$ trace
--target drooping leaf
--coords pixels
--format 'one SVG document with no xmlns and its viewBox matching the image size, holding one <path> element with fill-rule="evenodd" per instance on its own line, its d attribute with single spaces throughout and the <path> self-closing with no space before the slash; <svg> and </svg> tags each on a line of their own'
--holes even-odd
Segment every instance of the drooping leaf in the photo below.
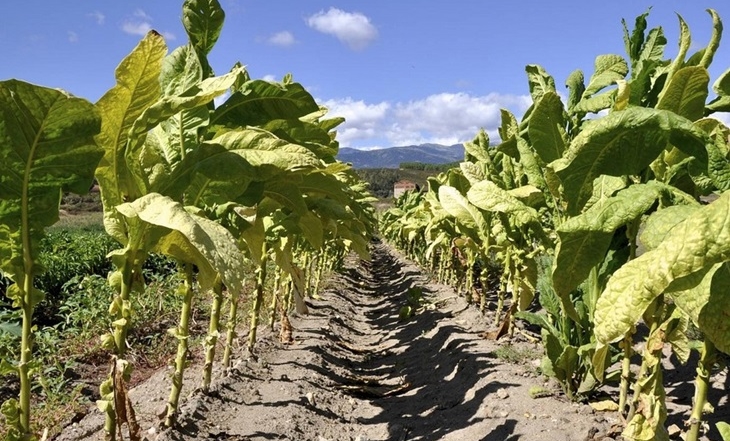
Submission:
<svg viewBox="0 0 730 441">
<path fill-rule="evenodd" d="M 687 119 L 667 111 L 635 107 L 631 107 L 623 111 L 614 112 L 586 127 L 571 143 L 563 158 L 553 162 L 552 166 L 562 182 L 569 213 L 577 214 L 591 196 L 593 183 L 596 177 L 602 174 L 614 176 L 636 175 L 646 168 L 671 143 L 691 155 L 695 156 L 700 163 L 705 163 L 707 159 L 705 145 L 708 141 L 707 136 Z"/>
<path fill-rule="evenodd" d="M 629 71 L 629 67 L 624 58 L 619 55 L 611 54 L 597 56 L 595 61 L 594 72 L 585 90 L 582 94 L 583 98 L 588 98 L 605 88 L 625 78 Z"/>
<path fill-rule="evenodd" d="M 656 108 L 671 111 L 692 121 L 698 120 L 703 117 L 705 104 L 708 94 L 709 74 L 705 68 L 689 66 L 681 69 L 676 72 L 663 92 L 662 96 L 657 104 Z"/>
<path fill-rule="evenodd" d="M 655 202 L 662 192 L 660 185 L 644 184 L 637 184 L 620 191 L 616 195 L 598 202 L 581 214 L 566 220 L 556 229 L 559 239 L 556 249 L 554 265 L 552 274 L 555 291 L 564 301 L 569 301 L 568 295 L 587 278 L 591 270 L 603 260 L 616 230 L 643 215 Z"/>
<path fill-rule="evenodd" d="M 475 206 L 488 212 L 494 212 L 514 215 L 517 222 L 522 225 L 526 225 L 532 222 L 537 222 L 539 218 L 536 210 L 526 205 L 505 190 L 500 188 L 492 182 L 486 180 L 472 186 L 467 193 L 467 198 L 469 202 Z"/>
<path fill-rule="evenodd" d="M 569 90 L 569 93 L 567 103 L 567 108 L 569 112 L 573 111 L 576 105 L 581 99 L 585 90 L 584 75 L 581 70 L 575 70 L 570 74 L 566 80 L 566 86 Z"/>
<path fill-rule="evenodd" d="M 249 125 L 256 126 L 264 124 L 275 119 L 294 119 L 302 117 L 319 110 L 319 106 L 311 95 L 298 82 L 285 85 L 272 83 L 261 80 L 253 80 L 244 84 L 240 90 L 229 97 L 226 102 L 216 109 L 211 120 L 211 124 L 230 125 L 236 127 Z"/>
<path fill-rule="evenodd" d="M 639 318 L 653 300 L 667 289 L 674 280 L 689 276 L 721 262 L 730 261 L 730 229 L 727 224 L 730 219 L 730 193 L 726 192 L 716 201 L 699 209 L 673 228 L 671 233 L 657 248 L 642 255 L 626 264 L 614 274 L 597 303 L 595 315 L 595 336 L 600 343 L 607 343 L 620 339 Z"/>
<path fill-rule="evenodd" d="M 456 188 L 446 185 L 442 185 L 438 191 L 438 198 L 443 208 L 452 216 L 467 227 L 476 231 L 485 231 L 485 222 L 482 214 L 473 206 L 469 202 L 466 197 L 459 192 Z"/>
<path fill-rule="evenodd" d="M 694 206 L 690 205 L 679 205 L 667 207 L 651 214 L 644 225 L 643 230 L 640 235 L 640 241 L 648 251 L 657 248 L 661 242 L 665 240 L 675 226 L 683 221 L 690 215 L 699 208 L 699 204 Z"/>
<path fill-rule="evenodd" d="M 55 223 L 59 217 L 59 206 L 62 192 L 87 193 L 91 186 L 94 172 L 103 152 L 93 138 L 100 130 L 101 120 L 93 105 L 85 100 L 73 97 L 62 91 L 43 87 L 16 80 L 0 81 L 0 226 L 0 270 L 17 283 L 22 283 L 23 276 L 40 270 L 37 260 L 40 242 L 45 228 Z"/>
<path fill-rule="evenodd" d="M 274 136 L 270 133 L 259 129 L 247 128 L 225 133 L 205 143 L 210 144 L 218 144 L 243 157 L 248 163 L 259 168 L 263 180 L 269 179 L 283 170 L 318 166 L 322 163 L 311 150 L 299 145 L 289 143 Z"/>
<path fill-rule="evenodd" d="M 586 203 L 584 209 L 586 210 L 598 203 L 606 200 L 613 196 L 617 192 L 627 187 L 628 183 L 625 177 L 602 175 L 594 179 L 593 188 L 593 192 L 591 198 Z"/>
<path fill-rule="evenodd" d="M 528 133 L 532 146 L 545 164 L 562 157 L 566 146 L 566 136 L 563 104 L 559 96 L 554 92 L 546 92 L 540 101 L 536 104 L 528 126 Z"/>
<path fill-rule="evenodd" d="M 156 239 L 150 246 L 151 251 L 163 254 L 187 263 L 195 264 L 199 271 L 199 281 L 204 288 L 211 288 L 218 274 L 228 288 L 242 293 L 245 274 L 243 266 L 244 256 L 236 245 L 237 241 L 230 232 L 219 224 L 206 218 L 189 213 L 181 204 L 157 193 L 151 193 L 131 202 L 116 207 L 119 212 L 130 219 L 136 217 L 147 223 L 162 228 L 155 234 L 150 235 Z"/>
</svg>

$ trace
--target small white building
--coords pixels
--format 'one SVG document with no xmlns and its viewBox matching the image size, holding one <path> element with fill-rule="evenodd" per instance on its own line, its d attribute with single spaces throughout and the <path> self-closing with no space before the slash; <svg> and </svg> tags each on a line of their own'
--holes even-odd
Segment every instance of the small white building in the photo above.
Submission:
<svg viewBox="0 0 730 441">
<path fill-rule="evenodd" d="M 393 197 L 396 198 L 400 197 L 403 194 L 408 191 L 419 191 L 418 185 L 410 181 L 406 180 L 402 180 L 394 183 Z"/>
</svg>

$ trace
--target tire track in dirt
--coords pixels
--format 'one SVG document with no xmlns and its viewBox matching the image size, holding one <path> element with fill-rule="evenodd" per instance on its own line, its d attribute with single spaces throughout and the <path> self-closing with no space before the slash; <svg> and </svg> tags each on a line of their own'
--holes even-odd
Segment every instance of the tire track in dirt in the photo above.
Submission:
<svg viewBox="0 0 730 441">
<path fill-rule="evenodd" d="M 310 315 L 293 318 L 295 344 L 285 346 L 277 341 L 275 331 L 261 329 L 255 359 L 240 354 L 229 372 L 218 372 L 210 395 L 189 391 L 201 381 L 193 368 L 183 393 L 187 394 L 176 429 L 158 432 L 156 415 L 168 392 L 168 372 L 160 372 L 131 392 L 149 440 L 269 440 L 276 439 L 324 441 L 347 440 L 463 440 L 467 441 L 528 440 L 584 440 L 597 433 L 605 433 L 612 422 L 601 415 L 593 415 L 590 408 L 554 398 L 531 399 L 528 393 L 529 386 L 544 383 L 529 367 L 504 363 L 493 355 L 497 345 L 478 336 L 488 328 L 485 318 L 447 287 L 432 283 L 420 270 L 381 242 L 372 246 L 372 260 L 365 262 L 348 256 L 341 272 L 330 279 L 320 299 L 308 300 Z M 409 289 L 421 289 L 421 307 L 408 319 L 399 318 L 400 307 L 408 305 Z M 59 439 L 104 439 L 98 431 L 90 437 L 63 436 Z M 80 434 L 85 422 L 74 428 Z"/>
</svg>

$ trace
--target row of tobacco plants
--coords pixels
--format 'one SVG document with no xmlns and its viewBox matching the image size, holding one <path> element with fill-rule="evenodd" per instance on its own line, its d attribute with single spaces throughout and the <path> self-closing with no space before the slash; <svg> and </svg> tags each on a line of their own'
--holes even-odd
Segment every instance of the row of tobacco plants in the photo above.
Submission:
<svg viewBox="0 0 730 441">
<path fill-rule="evenodd" d="M 185 0 L 181 15 L 190 42 L 169 53 L 163 37 L 151 30 L 116 69 L 116 84 L 95 105 L 60 91 L 13 80 L 0 82 L 0 174 L 0 269 L 12 282 L 6 294 L 23 316 L 18 360 L 2 360 L 1 373 L 19 376 L 20 395 L 2 404 L 9 439 L 31 440 L 37 437 L 31 424 L 31 384 L 40 368 L 33 355 L 33 310 L 45 296 L 34 281 L 45 271 L 38 259 L 44 229 L 59 220 L 59 199 L 62 192 L 86 193 L 95 178 L 100 186 L 105 230 L 121 246 L 109 255 L 114 268 L 107 280 L 116 293 L 109 309 L 109 333 L 99 336 L 111 355 L 109 379 L 102 384 L 98 407 L 106 416 L 107 439 L 121 437 L 124 426 L 132 440 L 140 436 L 126 388 L 133 365 L 128 358 L 128 334 L 135 315 L 133 297 L 144 293 L 143 265 L 152 252 L 176 260 L 181 282 L 173 294 L 183 298 L 179 324 L 169 331 L 179 342 L 164 425 L 174 425 L 186 362 L 193 294 L 197 291 L 210 293 L 210 324 L 205 343 L 205 366 L 201 389 L 208 391 L 218 338 L 225 334 L 223 365 L 229 366 L 236 333 L 238 299 L 243 293 L 246 261 L 256 266 L 248 348 L 253 351 L 267 268 L 275 268 L 276 291 L 272 307 L 282 321 L 282 329 L 289 329 L 287 316 L 290 307 L 304 313 L 307 287 L 349 251 L 367 255 L 367 242 L 375 224 L 370 195 L 349 166 L 334 160 L 339 147 L 333 129 L 344 120 L 325 118 L 326 112 L 302 86 L 287 76 L 279 83 L 251 79 L 244 67 L 237 63 L 227 74 L 216 76 L 206 57 L 220 36 L 225 14 L 217 0 Z M 219 329 L 225 298 L 229 305 L 227 329 Z M 214 99 L 225 99 L 219 106 Z"/>
<path fill-rule="evenodd" d="M 708 381 L 719 351 L 730 354 L 730 165 L 727 126 L 711 116 L 716 112 L 730 112 L 730 69 L 713 82 L 714 98 L 710 98 L 709 67 L 720 42 L 722 26 L 716 12 L 709 10 L 714 26 L 709 44 L 690 56 L 690 30 L 680 16 L 679 54 L 672 60 L 664 59 L 666 40 L 661 27 L 647 30 L 647 13 L 637 17 L 633 31 L 623 24 L 627 58 L 613 54 L 597 56 L 594 71 L 587 82 L 579 69 L 566 79 L 567 99 L 557 92 L 554 79 L 538 65 L 526 66 L 532 104 L 520 120 L 503 109 L 499 145 L 491 145 L 484 130 L 465 146 L 465 162 L 429 180 L 428 192 L 404 194 L 382 218 L 381 230 L 393 242 L 444 281 L 455 284 L 460 290 L 481 293 L 481 307 L 486 305 L 487 270 L 497 262 L 502 269 L 497 313 L 505 332 L 512 332 L 516 317 L 540 327 L 545 354 L 541 370 L 557 379 L 568 397 L 575 400 L 588 399 L 605 381 L 620 381 L 619 411 L 626 421 L 623 437 L 632 440 L 667 440 L 665 394 L 662 381 L 662 349 L 669 344 L 678 358 L 686 363 L 692 350 L 699 350 L 694 407 L 687 425 L 686 440 L 698 440 L 703 411 L 712 408 L 706 404 Z M 649 328 L 639 366 L 632 366 L 637 325 Z M 730 426 L 721 422 L 716 429 L 730 440 Z M 527 311 L 537 295 L 541 311 Z M 698 329 L 699 340 L 688 338 L 690 327 Z"/>
</svg>

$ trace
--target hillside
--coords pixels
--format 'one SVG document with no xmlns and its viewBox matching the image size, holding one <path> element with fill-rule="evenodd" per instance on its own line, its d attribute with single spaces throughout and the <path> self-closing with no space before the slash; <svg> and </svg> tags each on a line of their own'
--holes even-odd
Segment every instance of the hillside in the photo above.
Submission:
<svg viewBox="0 0 730 441">
<path fill-rule="evenodd" d="M 417 145 L 394 147 L 375 150 L 360 150 L 353 148 L 341 148 L 337 157 L 340 161 L 352 163 L 354 168 L 398 168 L 400 163 L 409 162 L 417 162 L 433 164 L 440 164 L 464 160 L 464 149 L 462 144 L 447 146 L 436 144 Z"/>
</svg>

